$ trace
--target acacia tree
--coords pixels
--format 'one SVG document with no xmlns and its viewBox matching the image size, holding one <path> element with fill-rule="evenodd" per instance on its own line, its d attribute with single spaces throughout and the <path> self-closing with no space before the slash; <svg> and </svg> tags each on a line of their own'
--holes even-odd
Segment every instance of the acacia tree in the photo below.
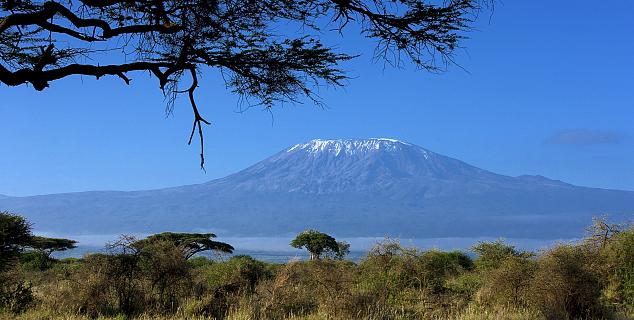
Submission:
<svg viewBox="0 0 634 320">
<path fill-rule="evenodd" d="M 9 265 L 18 255 L 22 251 L 24 247 L 28 245 L 32 238 L 31 229 L 30 225 L 23 217 L 4 211 L 0 211 L 0 272 L 6 269 Z"/>
<path fill-rule="evenodd" d="M 349 253 L 349 244 L 342 242 L 337 242 L 336 239 L 329 235 L 315 230 L 310 229 L 300 233 L 291 241 L 290 245 L 295 248 L 299 249 L 304 248 L 310 253 L 310 260 L 319 260 L 324 253 L 337 259 L 341 259 Z"/>
<path fill-rule="evenodd" d="M 212 233 L 201 234 L 195 233 L 181 233 L 165 232 L 163 233 L 155 234 L 143 239 L 132 243 L 132 247 L 142 250 L 152 245 L 159 243 L 169 243 L 180 249 L 185 260 L 186 260 L 198 253 L 206 251 L 216 251 L 226 253 L 232 253 L 234 249 L 232 246 L 227 243 L 211 240 L 217 236 Z"/>
<path fill-rule="evenodd" d="M 168 102 L 167 111 L 171 112 L 176 97 L 181 93 L 187 95 L 193 111 L 193 123 L 189 144 L 197 132 L 201 145 L 201 166 L 204 166 L 203 124 L 210 124 L 201 114 L 194 96 L 200 73 L 205 67 L 219 69 L 227 86 L 231 91 L 248 99 L 249 104 L 270 107 L 276 102 L 299 101 L 303 95 L 319 103 L 313 89 L 320 85 L 342 86 L 346 76 L 339 64 L 354 57 L 322 44 L 320 37 L 329 30 L 345 33 L 354 24 L 377 45 L 376 56 L 396 66 L 408 58 L 415 66 L 431 71 L 438 71 L 452 62 L 452 54 L 473 24 L 481 8 L 491 0 L 449 0 L 444 2 L 427 0 L 265 0 L 254 1 L 234 0 L 70 0 L 48 1 L 24 0 L 0 0 L 0 83 L 10 86 L 29 84 L 36 90 L 45 90 L 53 81 L 75 75 L 100 77 L 115 76 L 127 84 L 131 83 L 130 73 L 136 71 L 146 72 L 155 77 Z M 282 25 L 301 27 L 298 32 L 280 32 Z M 184 78 L 186 87 L 179 90 Z"/>
<path fill-rule="evenodd" d="M 37 251 L 42 253 L 46 258 L 50 258 L 50 257 L 53 252 L 57 252 L 64 251 L 76 248 L 77 241 L 68 239 L 60 238 L 51 238 L 38 236 L 34 236 L 31 240 L 28 246 L 33 249 Z"/>
<path fill-rule="evenodd" d="M 25 247 L 29 251 L 21 257 L 21 262 L 29 265 L 43 271 L 49 269 L 55 261 L 51 256 L 53 252 L 57 252 L 64 251 L 76 248 L 77 241 L 60 238 L 52 238 L 37 236 L 33 236 Z"/>
</svg>

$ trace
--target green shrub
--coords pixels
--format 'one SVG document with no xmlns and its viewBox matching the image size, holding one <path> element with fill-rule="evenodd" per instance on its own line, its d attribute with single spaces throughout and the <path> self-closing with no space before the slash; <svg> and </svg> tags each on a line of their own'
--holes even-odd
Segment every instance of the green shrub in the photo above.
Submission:
<svg viewBox="0 0 634 320">
<path fill-rule="evenodd" d="M 447 281 L 464 273 L 473 269 L 473 261 L 465 254 L 458 251 L 444 252 L 436 250 L 422 252 L 417 258 L 415 270 L 416 274 L 415 278 L 420 279 L 422 287 L 426 288 L 433 293 L 440 293 L 445 289 Z"/>
<path fill-rule="evenodd" d="M 594 319 L 607 317 L 606 309 L 601 303 L 601 284 L 597 272 L 589 268 L 590 262 L 594 257 L 581 246 L 565 245 L 560 245 L 549 250 L 540 256 L 537 261 L 537 269 L 531 284 L 531 303 L 538 308 L 549 319 Z"/>
<path fill-rule="evenodd" d="M 473 262 L 466 254 L 457 251 L 451 252 L 444 252 L 436 250 L 425 251 L 421 252 L 415 249 L 402 247 L 398 242 L 388 241 L 378 245 L 371 250 L 368 255 L 359 265 L 360 284 L 368 290 L 376 292 L 382 295 L 387 299 L 395 298 L 406 289 L 414 289 L 436 293 L 441 293 L 446 287 L 446 282 L 450 279 L 473 269 Z"/>
<path fill-rule="evenodd" d="M 482 286 L 484 281 L 482 275 L 478 273 L 474 272 L 468 272 L 460 275 L 454 278 L 449 279 L 445 285 L 447 290 L 451 291 L 451 292 L 465 297 L 470 300 L 475 296 L 478 291 Z"/>
<path fill-rule="evenodd" d="M 30 283 L 24 282 L 18 282 L 14 283 L 3 283 L 0 287 L 0 311 L 6 311 L 17 314 L 25 311 L 31 307 L 34 303 L 34 299 Z"/>
<path fill-rule="evenodd" d="M 502 240 L 498 240 L 491 242 L 480 242 L 471 248 L 472 251 L 478 255 L 477 259 L 475 261 L 475 266 L 480 270 L 484 271 L 497 268 L 506 259 L 510 257 L 517 257 L 528 258 L 534 255 L 530 252 L 518 251 L 514 246 L 507 244 Z"/>
<path fill-rule="evenodd" d="M 283 319 L 290 315 L 307 315 L 316 312 L 318 308 L 318 297 L 315 291 L 316 288 L 308 284 L 312 276 L 309 263 L 295 261 L 282 266 L 278 270 L 275 277 L 262 282 L 257 288 L 258 302 L 254 309 L 257 310 L 257 318 L 270 319 Z"/>
<path fill-rule="evenodd" d="M 43 271 L 51 268 L 55 261 L 51 258 L 45 254 L 38 251 L 31 251 L 29 252 L 25 252 L 20 254 L 19 260 L 22 267 L 28 270 L 37 271 Z"/>
<path fill-rule="evenodd" d="M 173 312 L 177 310 L 183 297 L 188 295 L 188 291 L 191 287 L 191 277 L 190 270 L 191 268 L 183 254 L 181 249 L 169 241 L 154 241 L 145 245 L 138 254 L 137 266 L 139 275 L 146 281 L 150 288 L 143 288 L 148 304 L 159 310 Z"/>
<path fill-rule="evenodd" d="M 256 260 L 249 256 L 239 255 L 222 262 L 216 262 L 202 258 L 192 262 L 196 269 L 201 272 L 207 283 L 212 290 L 230 290 L 237 291 L 252 292 L 260 281 L 271 278 L 275 267 L 269 264 Z"/>
<path fill-rule="evenodd" d="M 35 301 L 32 290 L 31 283 L 25 281 L 21 275 L 11 270 L 1 273 L 0 274 L 0 314 L 4 312 L 5 313 L 17 314 L 25 311 L 34 305 Z"/>
<path fill-rule="evenodd" d="M 498 266 L 483 273 L 484 284 L 479 294 L 480 301 L 497 307 L 508 306 L 515 308 L 525 308 L 529 303 L 530 286 L 534 278 L 537 267 L 536 262 L 528 258 L 516 256 L 509 256 L 500 262 Z"/>
<path fill-rule="evenodd" d="M 619 306 L 629 309 L 634 309 L 634 230 L 630 229 L 619 233 L 612 237 L 601 254 L 605 265 L 604 272 L 607 282 L 605 293 L 606 297 L 610 304 Z"/>
</svg>

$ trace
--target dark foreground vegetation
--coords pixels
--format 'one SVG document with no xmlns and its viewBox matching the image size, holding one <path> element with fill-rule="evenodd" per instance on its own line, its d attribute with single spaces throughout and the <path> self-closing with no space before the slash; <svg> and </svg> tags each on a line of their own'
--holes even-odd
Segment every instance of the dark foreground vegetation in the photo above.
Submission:
<svg viewBox="0 0 634 320">
<path fill-rule="evenodd" d="M 149 319 L 634 319 L 634 227 L 608 224 L 603 220 L 596 220 L 585 238 L 574 244 L 561 244 L 540 252 L 522 252 L 502 241 L 478 243 L 471 249 L 475 258 L 463 252 L 424 251 L 403 247 L 398 241 L 388 239 L 377 245 L 358 264 L 343 259 L 347 246 L 335 246 L 334 240 L 313 231 L 300 237 L 303 242 L 330 244 L 332 254 L 315 255 L 312 261 L 295 261 L 284 264 L 271 264 L 255 260 L 247 256 L 234 256 L 223 261 L 216 261 L 194 254 L 204 251 L 232 252 L 231 246 L 211 240 L 211 235 L 163 233 L 140 240 L 124 236 L 103 253 L 87 255 L 81 259 L 54 260 L 47 251 L 31 247 L 29 237 L 16 237 L 9 230 L 12 225 L 28 232 L 28 224 L 18 216 L 0 212 L 1 261 L 0 282 L 0 318 L 15 319 L 130 319 L 134 318 Z"/>
</svg>

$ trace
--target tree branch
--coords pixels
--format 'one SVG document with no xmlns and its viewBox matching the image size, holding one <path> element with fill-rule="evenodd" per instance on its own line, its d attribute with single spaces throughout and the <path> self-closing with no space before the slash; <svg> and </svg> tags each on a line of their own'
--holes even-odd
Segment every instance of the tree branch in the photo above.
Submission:
<svg viewBox="0 0 634 320">
<path fill-rule="evenodd" d="M 189 89 L 187 90 L 188 92 L 190 103 L 192 107 L 194 115 L 193 127 L 188 141 L 188 145 L 191 145 L 194 134 L 197 128 L 200 141 L 200 146 L 201 150 L 200 157 L 200 163 L 201 169 L 205 170 L 204 167 L 204 139 L 202 127 L 202 123 L 210 126 L 210 122 L 209 122 L 201 116 L 195 101 L 194 96 L 195 91 L 198 86 L 198 81 L 196 72 L 195 68 L 190 68 L 190 74 L 192 79 L 192 83 Z"/>
<path fill-rule="evenodd" d="M 72 64 L 54 69 L 46 70 L 29 69 L 25 68 L 12 72 L 0 64 L 0 81 L 10 86 L 15 86 L 27 83 L 31 83 L 36 90 L 41 91 L 49 86 L 49 82 L 67 77 L 71 75 L 79 75 L 94 76 L 97 78 L 107 75 L 113 75 L 121 77 L 129 84 L 129 80 L 122 74 L 132 71 L 155 71 L 162 67 L 171 67 L 171 64 L 162 62 L 134 62 L 126 64 L 97 66 L 93 65 L 76 64 Z"/>
<path fill-rule="evenodd" d="M 44 90 L 53 81 L 74 75 L 95 76 L 115 76 L 130 84 L 129 71 L 146 71 L 159 80 L 159 86 L 166 98 L 169 113 L 178 94 L 187 94 L 194 116 L 189 145 L 197 133 L 200 138 L 200 164 L 204 171 L 204 151 L 203 126 L 211 124 L 203 118 L 195 99 L 200 65 L 220 69 L 227 88 L 242 97 L 256 99 L 254 104 L 268 107 L 288 101 L 301 103 L 302 96 L 318 104 L 319 100 L 313 90 L 322 85 L 342 86 L 347 78 L 340 64 L 354 57 L 322 45 L 309 31 L 294 39 L 291 35 L 275 34 L 272 27 L 285 22 L 300 23 L 315 31 L 319 30 L 317 23 L 330 13 L 340 25 L 339 32 L 351 21 L 357 22 L 365 36 L 377 40 L 377 55 L 388 60 L 387 54 L 394 53 L 397 65 L 400 53 L 406 54 L 419 67 L 434 71 L 436 57 L 440 57 L 446 64 L 453 63 L 450 56 L 462 38 L 460 32 L 467 31 L 479 4 L 492 0 L 449 0 L 445 2 L 428 0 L 391 1 L 387 0 L 317 0 L 295 1 L 176 0 L 172 1 L 148 0 L 73 0 L 61 1 L 5 1 L 0 10 L 0 82 L 12 87 L 29 83 L 37 90 Z M 181 77 L 188 70 L 192 81 L 186 90 L 178 91 Z"/>
<path fill-rule="evenodd" d="M 130 34 L 154 32 L 165 34 L 172 34 L 182 30 L 181 26 L 171 24 L 169 25 L 160 24 L 146 25 L 134 25 L 112 28 L 106 21 L 99 19 L 85 19 L 81 18 L 59 3 L 49 1 L 44 3 L 41 10 L 33 13 L 18 13 L 7 16 L 0 24 L 0 35 L 12 26 L 19 26 L 38 25 L 50 31 L 64 33 L 83 40 L 82 37 L 66 28 L 46 22 L 57 14 L 67 18 L 76 28 L 89 27 L 96 27 L 102 30 L 101 38 L 106 39 L 125 34 Z"/>
</svg>

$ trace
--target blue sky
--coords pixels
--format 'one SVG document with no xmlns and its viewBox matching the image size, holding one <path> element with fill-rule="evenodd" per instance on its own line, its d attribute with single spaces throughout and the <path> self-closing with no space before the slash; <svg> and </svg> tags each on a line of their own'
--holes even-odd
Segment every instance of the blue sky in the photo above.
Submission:
<svg viewBox="0 0 634 320">
<path fill-rule="evenodd" d="M 396 71 L 371 62 L 372 43 L 354 35 L 344 38 L 329 36 L 328 41 L 346 51 L 363 55 L 345 66 L 352 77 L 346 88 L 323 88 L 320 92 L 328 108 L 320 109 L 310 104 L 277 106 L 272 113 L 256 108 L 240 113 L 236 97 L 226 92 L 222 83 L 213 71 L 205 72 L 198 93 L 198 100 L 204 114 L 214 124 L 206 128 L 206 174 L 198 168 L 198 146 L 186 146 L 192 118 L 187 100 L 179 100 L 173 114 L 166 117 L 163 98 L 154 80 L 143 74 L 132 74 L 133 85 L 127 87 L 117 78 L 72 78 L 56 82 L 42 93 L 25 86 L 14 88 L 0 87 L 0 194 L 27 195 L 90 190 L 135 190 L 199 183 L 235 172 L 291 145 L 316 138 L 346 138 L 389 137 L 404 140 L 498 173 L 510 175 L 539 174 L 579 185 L 634 190 L 634 46 L 633 1 L 507 1 L 498 4 L 491 21 L 486 16 L 455 58 L 468 72 L 454 66 L 440 76 L 407 68 Z"/>
</svg>

